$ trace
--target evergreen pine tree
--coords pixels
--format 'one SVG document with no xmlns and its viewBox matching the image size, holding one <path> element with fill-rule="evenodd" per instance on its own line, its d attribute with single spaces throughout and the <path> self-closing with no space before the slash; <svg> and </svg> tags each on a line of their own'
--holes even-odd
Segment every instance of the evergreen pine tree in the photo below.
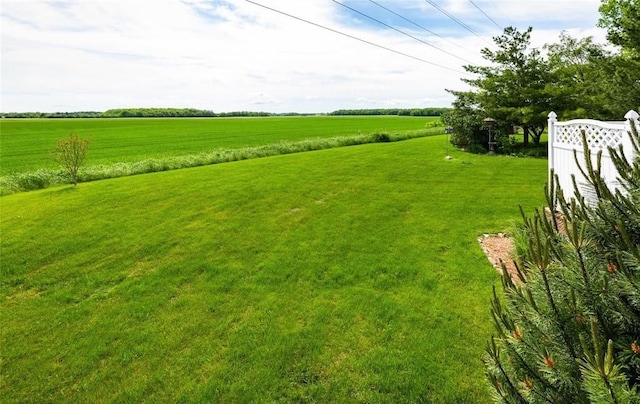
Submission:
<svg viewBox="0 0 640 404">
<path fill-rule="evenodd" d="M 546 188 L 548 209 L 536 211 L 531 218 L 525 216 L 518 243 L 517 280 L 511 279 L 505 269 L 502 280 L 503 293 L 499 295 L 495 290 L 492 305 L 495 333 L 488 346 L 485 360 L 486 374 L 492 386 L 496 401 L 514 403 L 640 403 L 640 159 L 628 162 L 621 147 L 610 150 L 623 190 L 612 190 L 600 176 L 600 156 L 593 162 L 583 133 L 586 160 L 580 167 L 598 198 L 597 203 L 587 203 L 574 182 L 576 197 L 566 202 L 557 180 Z M 640 155 L 640 136 L 632 120 L 631 138 L 636 155 Z"/>
</svg>

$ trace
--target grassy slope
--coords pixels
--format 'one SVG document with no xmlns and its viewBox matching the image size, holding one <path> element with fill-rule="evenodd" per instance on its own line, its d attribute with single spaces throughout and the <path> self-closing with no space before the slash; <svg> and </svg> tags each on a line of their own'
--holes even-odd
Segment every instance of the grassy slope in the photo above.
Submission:
<svg viewBox="0 0 640 404">
<path fill-rule="evenodd" d="M 388 131 L 424 129 L 425 123 L 440 119 L 431 117 L 366 116 L 346 117 L 316 116 L 310 117 L 224 118 L 112 119 L 4 119 L 0 121 L 0 176 L 14 172 L 57 167 L 46 152 L 55 147 L 56 139 L 65 138 L 72 132 L 91 139 L 91 145 L 86 165 L 134 161 L 154 157 L 186 155 L 221 148 L 236 148 L 269 144 L 284 140 L 295 141 L 309 138 L 348 135 L 384 130 Z"/>
<path fill-rule="evenodd" d="M 480 359 L 490 331 L 489 298 L 496 275 L 476 243 L 479 232 L 504 230 L 518 215 L 518 203 L 529 209 L 542 203 L 542 186 L 546 173 L 546 161 L 469 155 L 453 152 L 456 160 L 444 161 L 444 136 L 387 144 L 364 145 L 104 181 L 1 197 L 2 312 L 2 397 L 16 401 L 173 400 L 246 401 L 294 400 L 392 402 L 485 402 L 487 398 Z"/>
</svg>

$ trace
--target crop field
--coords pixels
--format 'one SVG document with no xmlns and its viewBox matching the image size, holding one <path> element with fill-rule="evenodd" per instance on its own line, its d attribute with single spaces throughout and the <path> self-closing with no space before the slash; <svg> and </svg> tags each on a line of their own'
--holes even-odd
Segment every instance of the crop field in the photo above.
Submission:
<svg viewBox="0 0 640 404">
<path fill-rule="evenodd" d="M 477 244 L 478 234 L 508 230 L 519 217 L 518 205 L 529 211 L 543 203 L 543 186 L 546 176 L 546 160 L 471 155 L 449 149 L 454 160 L 445 160 L 446 136 L 432 136 L 392 143 L 379 143 L 278 156 L 51 188 L 0 197 L 1 269 L 0 273 L 1 359 L 0 395 L 6 402 L 437 402 L 487 402 L 489 398 L 481 358 L 491 331 L 490 297 L 499 278 Z M 201 128 L 201 143 L 193 148 L 206 147 L 207 129 Z M 64 126 L 54 138 L 74 129 Z M 303 137 L 315 136 L 310 128 Z M 415 119 L 418 128 L 425 120 Z"/>
<path fill-rule="evenodd" d="M 67 137 L 69 133 L 77 133 L 79 137 L 91 139 L 91 144 L 86 163 L 88 165 L 136 161 L 147 158 L 187 155 L 217 149 L 226 149 L 265 145 L 281 141 L 294 141 L 313 138 L 342 136 L 379 131 L 411 131 L 425 129 L 425 125 L 440 121 L 435 117 L 381 116 L 303 116 L 297 117 L 217 118 L 69 119 L 0 119 L 0 175 L 46 168 L 57 167 L 47 152 L 55 148 L 56 139 Z"/>
</svg>

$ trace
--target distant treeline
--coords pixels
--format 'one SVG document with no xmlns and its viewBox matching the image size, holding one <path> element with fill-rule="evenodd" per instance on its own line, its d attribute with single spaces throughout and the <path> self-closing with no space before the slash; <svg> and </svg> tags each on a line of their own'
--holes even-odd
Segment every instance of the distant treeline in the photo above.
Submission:
<svg viewBox="0 0 640 404">
<path fill-rule="evenodd" d="M 415 108 L 413 109 L 357 109 L 339 110 L 329 113 L 329 115 L 387 115 L 410 116 L 440 116 L 451 108 Z"/>
<path fill-rule="evenodd" d="M 225 112 L 219 113 L 208 110 L 202 110 L 190 108 L 124 108 L 122 109 L 113 109 L 103 112 L 90 111 L 70 112 L 20 112 L 0 113 L 0 116 L 7 118 L 143 118 L 147 117 L 151 118 L 162 117 L 255 117 L 278 116 L 289 116 L 306 115 L 297 113 L 287 113 L 279 114 L 264 112 L 243 111 Z"/>
<path fill-rule="evenodd" d="M 0 113 L 0 116 L 4 118 L 141 118 L 180 117 L 255 117 L 319 115 L 317 114 L 285 113 L 277 113 L 246 111 L 222 112 L 216 112 L 209 110 L 203 110 L 191 108 L 125 108 L 121 109 L 113 109 L 103 112 L 90 111 L 68 112 L 20 112 Z M 338 110 L 325 115 L 388 115 L 411 116 L 439 116 L 449 108 L 423 108 L 421 109 L 368 109 Z"/>
<path fill-rule="evenodd" d="M 102 114 L 102 118 L 122 118 L 133 117 L 137 118 L 146 117 L 262 117 L 276 115 L 268 112 L 238 111 L 217 113 L 210 110 L 202 110 L 190 108 L 127 108 L 125 109 L 112 109 L 107 111 Z"/>
<path fill-rule="evenodd" d="M 79 112 L 56 112 L 52 113 L 34 112 L 20 112 L 0 113 L 1 118 L 98 118 L 102 117 L 103 113 L 102 112 L 88 111 L 81 111 Z"/>
</svg>

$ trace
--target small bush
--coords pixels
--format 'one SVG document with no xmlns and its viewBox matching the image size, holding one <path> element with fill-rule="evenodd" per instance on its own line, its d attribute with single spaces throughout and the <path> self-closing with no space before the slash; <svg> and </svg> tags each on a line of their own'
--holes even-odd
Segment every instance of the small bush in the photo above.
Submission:
<svg viewBox="0 0 640 404">
<path fill-rule="evenodd" d="M 466 149 L 467 152 L 475 154 L 485 154 L 487 153 L 487 149 L 481 145 L 476 143 L 472 143 L 467 146 Z"/>
<path fill-rule="evenodd" d="M 497 151 L 501 154 L 513 154 L 515 150 L 517 142 L 515 137 L 504 135 L 506 136 L 501 136 L 496 139 L 496 145 Z"/>
<path fill-rule="evenodd" d="M 39 170 L 32 173 L 20 173 L 14 177 L 14 183 L 18 190 L 33 190 L 48 187 L 51 182 L 51 177 L 50 173 L 43 170 Z"/>
<path fill-rule="evenodd" d="M 437 120 L 434 120 L 430 121 L 425 124 L 425 128 L 438 128 L 444 126 L 444 124 L 441 119 Z"/>
<path fill-rule="evenodd" d="M 21 192 L 35 190 L 45 188 L 52 185 L 67 184 L 69 183 L 69 179 L 62 170 L 39 169 L 33 172 L 29 172 L 15 173 L 5 177 L 0 178 L 0 195 L 5 195 L 17 192 Z"/>
<path fill-rule="evenodd" d="M 520 156 L 527 157 L 542 158 L 546 158 L 548 154 L 548 150 L 547 147 L 542 146 L 538 145 L 533 145 L 526 148 L 521 149 L 519 153 Z"/>
<path fill-rule="evenodd" d="M 391 140 L 389 133 L 385 132 L 376 132 L 378 133 L 374 133 L 373 136 L 374 142 L 378 143 L 385 142 L 390 142 Z"/>
<path fill-rule="evenodd" d="M 482 130 L 482 122 L 483 116 L 477 111 L 469 109 L 463 110 L 452 110 L 442 115 L 442 121 L 453 129 L 453 133 L 450 138 L 451 145 L 461 148 L 467 148 L 474 144 L 480 145 L 487 142 L 487 133 Z"/>
</svg>

